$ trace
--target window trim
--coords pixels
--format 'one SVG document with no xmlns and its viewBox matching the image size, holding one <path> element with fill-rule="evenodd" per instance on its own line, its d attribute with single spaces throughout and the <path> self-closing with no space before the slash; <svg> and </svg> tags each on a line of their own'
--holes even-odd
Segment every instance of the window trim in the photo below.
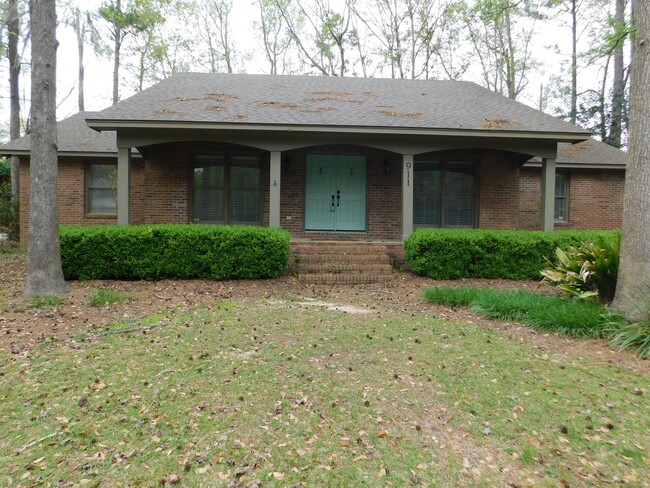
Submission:
<svg viewBox="0 0 650 488">
<path fill-rule="evenodd" d="M 244 225 L 259 226 L 263 225 L 264 213 L 263 202 L 264 204 L 264 192 L 263 171 L 264 157 L 258 153 L 245 152 L 237 153 L 197 153 L 192 158 L 189 180 L 190 184 L 189 193 L 189 219 L 190 223 L 199 225 L 203 224 L 208 225 Z M 257 158 L 257 162 L 251 164 L 251 166 L 256 167 L 259 172 L 258 204 L 259 208 L 258 220 L 254 221 L 230 221 L 230 206 L 231 186 L 230 177 L 233 164 L 233 159 L 238 157 L 247 158 Z M 224 167 L 224 180 L 227 183 L 224 188 L 225 193 L 224 200 L 224 214 L 226 218 L 224 221 L 208 220 L 195 220 L 194 215 L 194 207 L 193 202 L 195 189 L 194 184 L 194 170 L 200 166 L 217 166 L 222 163 Z M 205 163 L 201 163 L 202 159 Z"/>
<path fill-rule="evenodd" d="M 459 229 L 470 229 L 478 227 L 478 205 L 479 199 L 478 188 L 479 190 L 478 179 L 477 164 L 471 160 L 424 159 L 420 160 L 414 160 L 414 179 L 417 179 L 416 173 L 418 169 L 424 166 L 438 166 L 441 172 L 440 204 L 439 225 L 427 224 L 416 224 L 414 221 L 414 228 L 436 228 Z M 472 196 L 472 221 L 470 225 L 446 225 L 445 220 L 445 208 L 444 204 L 447 193 L 447 175 L 448 167 L 455 164 L 464 164 L 469 165 L 472 178 L 473 187 Z M 413 203 L 415 212 L 415 198 Z"/>
<path fill-rule="evenodd" d="M 114 190 L 115 198 L 115 211 L 107 211 L 93 210 L 92 208 L 91 190 L 105 188 L 103 187 L 91 187 L 90 183 L 91 175 L 91 167 L 97 165 L 109 165 L 114 166 L 116 172 L 117 170 L 117 161 L 85 161 L 84 166 L 84 212 L 87 217 L 92 216 L 113 217 L 117 217 L 117 192 Z"/>
<path fill-rule="evenodd" d="M 555 174 L 556 179 L 555 183 L 554 196 L 554 223 L 561 224 L 568 224 L 569 220 L 569 208 L 570 186 L 570 176 L 568 172 L 560 171 Z M 557 218 L 555 214 L 556 203 L 558 199 L 563 199 L 563 208 L 564 218 Z M 563 177 L 565 181 L 564 184 L 564 188 L 565 190 L 564 195 L 558 195 L 558 190 L 559 186 L 557 183 L 557 177 Z"/>
</svg>

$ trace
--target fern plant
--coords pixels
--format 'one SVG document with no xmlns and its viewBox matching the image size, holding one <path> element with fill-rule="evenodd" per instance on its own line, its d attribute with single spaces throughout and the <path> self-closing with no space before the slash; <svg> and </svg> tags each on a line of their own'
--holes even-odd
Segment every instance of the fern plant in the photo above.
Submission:
<svg viewBox="0 0 650 488">
<path fill-rule="evenodd" d="M 610 303 L 614 296 L 617 278 L 620 253 L 620 233 L 613 238 L 603 237 L 592 242 L 586 241 L 577 247 L 571 247 L 566 251 L 560 248 L 556 248 L 556 260 L 552 261 L 546 258 L 549 267 L 541 271 L 543 278 L 542 282 L 552 285 L 569 294 L 582 299 L 597 298 L 603 303 Z"/>
</svg>

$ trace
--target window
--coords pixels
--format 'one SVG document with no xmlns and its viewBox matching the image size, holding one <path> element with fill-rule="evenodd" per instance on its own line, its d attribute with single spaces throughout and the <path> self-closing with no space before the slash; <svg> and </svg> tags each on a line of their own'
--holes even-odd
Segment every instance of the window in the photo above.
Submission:
<svg viewBox="0 0 650 488">
<path fill-rule="evenodd" d="M 556 173 L 555 178 L 555 192 L 554 215 L 554 220 L 558 222 L 568 222 L 568 175 L 563 173 Z"/>
<path fill-rule="evenodd" d="M 117 210 L 116 191 L 117 163 L 90 163 L 87 165 L 86 178 L 86 213 L 105 214 L 116 214 Z"/>
<path fill-rule="evenodd" d="M 262 199 L 260 157 L 234 156 L 202 156 L 195 159 L 193 170 L 191 205 L 192 211 L 192 221 L 199 223 L 250 224 L 261 224 Z"/>
<path fill-rule="evenodd" d="M 414 173 L 414 225 L 419 226 L 446 227 L 473 227 L 475 218 L 475 179 L 471 163 L 461 162 L 445 162 L 421 161 L 415 162 Z"/>
</svg>

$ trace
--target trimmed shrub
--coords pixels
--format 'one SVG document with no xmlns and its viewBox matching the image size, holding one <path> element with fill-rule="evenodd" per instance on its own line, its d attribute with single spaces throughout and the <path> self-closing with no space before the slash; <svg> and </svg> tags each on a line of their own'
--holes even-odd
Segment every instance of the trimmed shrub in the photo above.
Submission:
<svg viewBox="0 0 650 488">
<path fill-rule="evenodd" d="M 435 279 L 450 279 L 473 278 L 528 280 L 539 280 L 541 270 L 546 267 L 546 257 L 555 255 L 555 249 L 581 245 L 583 241 L 596 239 L 600 237 L 617 235 L 618 231 L 557 231 L 553 232 L 531 231 L 506 231 L 467 229 L 460 230 L 440 229 L 418 229 L 409 236 L 405 243 L 406 257 L 415 273 Z"/>
<path fill-rule="evenodd" d="M 61 228 L 61 253 L 63 269 L 66 279 L 101 279 L 144 280 L 204 278 L 219 280 L 242 278 L 249 279 L 278 277 L 284 273 L 289 257 L 290 236 L 288 232 L 275 228 L 240 226 L 223 226 L 165 224 L 141 226 L 65 226 Z"/>
</svg>

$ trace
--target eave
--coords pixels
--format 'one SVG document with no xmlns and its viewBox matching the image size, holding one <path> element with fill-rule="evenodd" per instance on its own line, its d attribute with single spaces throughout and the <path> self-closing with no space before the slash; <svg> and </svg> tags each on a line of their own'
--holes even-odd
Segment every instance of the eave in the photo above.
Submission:
<svg viewBox="0 0 650 488">
<path fill-rule="evenodd" d="M 592 135 L 588 132 L 518 131 L 504 129 L 496 130 L 452 128 L 443 128 L 383 127 L 318 125 L 303 125 L 236 123 L 200 122 L 133 120 L 115 120 L 93 119 L 86 119 L 89 127 L 98 131 L 126 129 L 207 130 L 234 131 L 253 131 L 291 133 L 319 133 L 408 136 L 463 137 L 517 139 L 531 139 L 573 143 L 588 140 Z"/>
</svg>

